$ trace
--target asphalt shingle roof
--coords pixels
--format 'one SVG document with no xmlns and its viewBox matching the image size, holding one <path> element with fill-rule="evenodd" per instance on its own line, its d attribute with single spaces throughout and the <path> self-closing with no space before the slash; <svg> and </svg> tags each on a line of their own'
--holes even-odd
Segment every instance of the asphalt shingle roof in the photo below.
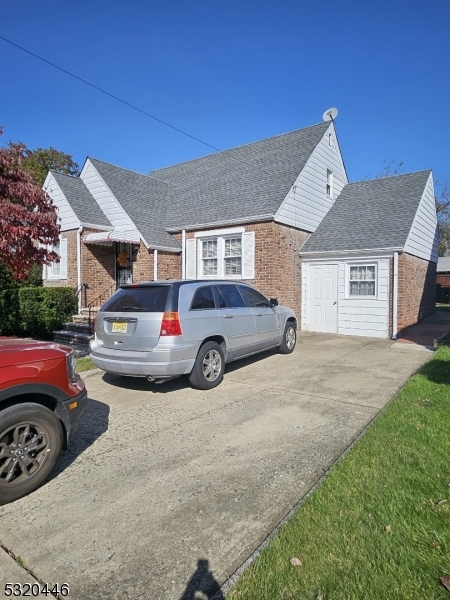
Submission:
<svg viewBox="0 0 450 600">
<path fill-rule="evenodd" d="M 95 167 L 123 208 L 132 220 L 139 231 L 150 246 L 162 247 L 176 249 L 182 248 L 176 239 L 165 230 L 165 226 L 169 185 L 163 181 L 106 163 L 97 159 L 90 158 L 91 162 Z"/>
<path fill-rule="evenodd" d="M 347 184 L 312 236 L 308 239 L 302 248 L 300 253 L 391 248 L 404 246 L 430 173 L 430 170 L 408 174 Z"/>
<path fill-rule="evenodd" d="M 445 257 L 440 257 L 438 258 L 437 267 L 437 272 L 450 272 L 450 256 L 443 256 Z"/>
<path fill-rule="evenodd" d="M 111 223 L 95 201 L 84 183 L 80 178 L 66 175 L 55 171 L 51 171 L 53 176 L 61 189 L 80 222 L 103 226 L 111 226 Z"/>
<path fill-rule="evenodd" d="M 313 126 L 256 142 L 173 166 L 152 171 L 149 175 L 169 183 L 168 204 L 170 208 L 166 213 L 165 226 L 172 229 L 225 222 L 231 220 L 243 220 L 263 215 L 274 215 L 317 145 L 330 125 L 328 121 Z"/>
</svg>

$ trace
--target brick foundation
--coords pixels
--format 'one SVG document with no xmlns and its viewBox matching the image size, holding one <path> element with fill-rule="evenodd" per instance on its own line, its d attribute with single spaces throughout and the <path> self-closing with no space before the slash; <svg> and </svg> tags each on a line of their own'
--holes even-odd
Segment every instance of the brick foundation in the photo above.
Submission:
<svg viewBox="0 0 450 600">
<path fill-rule="evenodd" d="M 398 269 L 398 331 L 400 332 L 407 327 L 416 323 L 435 312 L 436 296 L 436 263 L 430 262 L 406 253 L 399 254 Z"/>
</svg>

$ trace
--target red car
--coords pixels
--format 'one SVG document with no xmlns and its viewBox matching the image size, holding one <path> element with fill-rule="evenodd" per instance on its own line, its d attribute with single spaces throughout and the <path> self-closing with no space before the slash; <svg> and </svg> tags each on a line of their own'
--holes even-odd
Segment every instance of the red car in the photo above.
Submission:
<svg viewBox="0 0 450 600">
<path fill-rule="evenodd" d="M 72 349 L 52 342 L 41 342 L 15 338 L 0 337 L 0 505 L 7 504 L 32 492 L 45 481 L 55 465 L 63 448 L 67 445 L 76 428 L 87 401 L 87 394 L 83 381 L 75 371 L 75 356 Z"/>
</svg>

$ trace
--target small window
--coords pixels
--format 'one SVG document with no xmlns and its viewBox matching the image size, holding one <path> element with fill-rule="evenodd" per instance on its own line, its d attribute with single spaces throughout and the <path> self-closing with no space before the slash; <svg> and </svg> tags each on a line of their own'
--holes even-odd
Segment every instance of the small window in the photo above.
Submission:
<svg viewBox="0 0 450 600">
<path fill-rule="evenodd" d="M 196 310 L 215 309 L 215 303 L 214 298 L 211 287 L 207 286 L 198 289 L 195 293 L 193 301 L 192 300 L 191 310 Z"/>
<path fill-rule="evenodd" d="M 333 192 L 333 172 L 328 169 L 327 168 L 327 173 L 326 190 L 326 194 L 331 197 Z"/>
<path fill-rule="evenodd" d="M 264 297 L 261 293 L 249 287 L 239 285 L 238 287 L 240 292 L 244 299 L 246 306 L 251 307 L 269 307 L 269 303 L 268 299 Z"/>
<path fill-rule="evenodd" d="M 59 277 L 61 272 L 60 268 L 60 259 L 57 261 L 55 261 L 51 263 L 50 272 L 51 276 L 54 277 Z M 61 254 L 61 245 L 59 240 L 56 245 L 53 248 L 53 250 L 60 258 Z"/>
<path fill-rule="evenodd" d="M 236 286 L 234 285 L 219 285 L 217 287 L 219 294 L 223 297 L 223 302 L 220 302 L 219 306 L 222 308 L 238 308 L 245 307 L 244 301 Z M 224 302 L 225 306 L 222 306 Z"/>
<path fill-rule="evenodd" d="M 376 290 L 376 269 L 375 265 L 363 265 L 359 266 L 350 266 L 350 279 L 349 283 L 350 287 L 349 292 L 349 296 L 375 296 Z"/>
</svg>

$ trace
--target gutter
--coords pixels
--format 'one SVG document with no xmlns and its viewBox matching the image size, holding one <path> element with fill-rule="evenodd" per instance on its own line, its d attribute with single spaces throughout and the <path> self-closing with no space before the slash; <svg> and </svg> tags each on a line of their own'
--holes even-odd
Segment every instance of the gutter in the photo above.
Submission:
<svg viewBox="0 0 450 600">
<path fill-rule="evenodd" d="M 398 252 L 395 252 L 394 255 L 393 282 L 393 304 L 392 309 L 393 313 L 392 322 L 393 329 L 392 334 L 392 339 L 397 339 L 398 327 Z"/>
<path fill-rule="evenodd" d="M 159 250 L 155 249 L 153 254 L 154 262 L 154 271 L 153 275 L 154 281 L 157 281 L 158 279 L 158 251 Z"/>
<path fill-rule="evenodd" d="M 330 256 L 336 256 L 347 255 L 354 256 L 368 254 L 376 254 L 387 253 L 402 252 L 404 247 L 391 247 L 389 248 L 372 248 L 352 250 L 341 250 L 319 251 L 307 251 L 305 252 L 300 249 L 298 253 L 301 257 L 310 258 L 318 258 L 322 256 L 326 258 Z"/>
<path fill-rule="evenodd" d="M 186 232 L 183 228 L 182 233 L 182 252 L 181 256 L 182 264 L 182 280 L 186 279 L 186 265 L 185 261 L 186 243 Z"/>
<path fill-rule="evenodd" d="M 84 226 L 80 225 L 77 231 L 77 279 L 78 301 L 78 314 L 81 314 L 82 295 L 81 294 L 81 234 Z"/>
<path fill-rule="evenodd" d="M 167 232 L 172 233 L 177 233 L 184 230 L 187 231 L 191 231 L 201 229 L 206 229 L 214 227 L 224 227 L 230 225 L 237 225 L 258 222 L 273 221 L 275 216 L 272 212 L 271 214 L 267 214 L 250 217 L 245 217 L 237 219 L 233 219 L 221 221 L 206 223 L 201 223 L 179 227 L 171 227 L 166 229 Z"/>
</svg>

